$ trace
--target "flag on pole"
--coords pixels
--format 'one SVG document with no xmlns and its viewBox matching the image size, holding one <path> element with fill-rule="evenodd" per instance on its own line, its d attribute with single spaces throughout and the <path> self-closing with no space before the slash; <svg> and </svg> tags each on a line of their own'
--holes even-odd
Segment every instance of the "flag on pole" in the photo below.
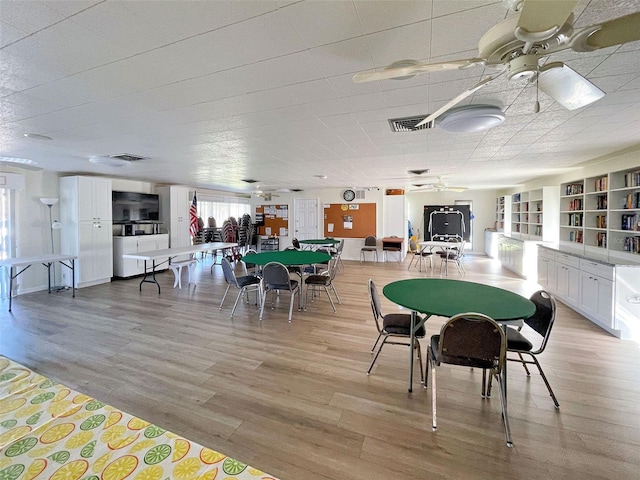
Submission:
<svg viewBox="0 0 640 480">
<path fill-rule="evenodd" d="M 193 199 L 189 210 L 190 224 L 190 233 L 192 237 L 195 237 L 199 231 L 198 219 L 197 214 L 197 203 L 196 192 L 194 191 Z"/>
</svg>

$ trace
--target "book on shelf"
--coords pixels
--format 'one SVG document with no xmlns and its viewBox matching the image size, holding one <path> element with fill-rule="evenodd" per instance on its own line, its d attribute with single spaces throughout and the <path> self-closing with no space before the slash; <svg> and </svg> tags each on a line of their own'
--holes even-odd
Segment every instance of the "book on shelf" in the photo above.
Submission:
<svg viewBox="0 0 640 480">
<path fill-rule="evenodd" d="M 581 213 L 570 213 L 569 216 L 568 226 L 582 226 L 583 224 L 583 214 Z"/>
<path fill-rule="evenodd" d="M 570 231 L 569 234 L 569 241 L 572 242 L 579 243 L 583 243 L 583 232 L 581 231 Z"/>
<path fill-rule="evenodd" d="M 606 248 L 607 244 L 607 234 L 603 232 L 601 232 L 596 235 L 596 246 L 599 247 Z"/>
<path fill-rule="evenodd" d="M 606 215 L 600 215 L 596 216 L 596 228 L 607 228 L 607 219 Z"/>
<path fill-rule="evenodd" d="M 565 195 L 571 195 L 582 194 L 584 189 L 583 184 L 579 183 L 580 184 L 577 183 L 573 184 L 567 184 L 565 188 Z"/>
<path fill-rule="evenodd" d="M 604 195 L 598 195 L 596 201 L 596 209 L 601 210 L 606 210 L 607 208 L 607 196 L 606 194 Z"/>
<path fill-rule="evenodd" d="M 570 201 L 569 202 L 569 211 L 576 211 L 583 210 L 583 203 L 582 199 L 574 199 Z"/>
<path fill-rule="evenodd" d="M 640 171 L 637 171 L 633 172 L 629 172 L 625 174 L 624 179 L 624 187 L 631 187 L 640 186 Z"/>
<path fill-rule="evenodd" d="M 606 191 L 608 187 L 608 178 L 609 177 L 605 176 L 594 181 L 594 189 L 596 192 L 601 191 Z"/>
<path fill-rule="evenodd" d="M 640 254 L 640 236 L 637 236 L 633 237 L 625 237 L 624 244 L 624 251 L 629 252 L 636 254 Z"/>
<path fill-rule="evenodd" d="M 630 230 L 637 231 L 638 229 L 637 214 L 622 214 L 621 217 L 621 230 Z"/>
<path fill-rule="evenodd" d="M 637 193 L 630 193 L 626 195 L 624 202 L 623 208 L 625 209 L 629 209 L 640 208 L 640 192 L 635 192 Z"/>
</svg>

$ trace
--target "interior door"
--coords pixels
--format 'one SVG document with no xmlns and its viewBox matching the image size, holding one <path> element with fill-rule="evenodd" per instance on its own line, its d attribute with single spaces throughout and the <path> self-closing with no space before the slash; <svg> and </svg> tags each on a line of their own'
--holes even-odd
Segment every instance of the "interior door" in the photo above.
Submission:
<svg viewBox="0 0 640 480">
<path fill-rule="evenodd" d="M 318 223 L 318 199 L 302 199 L 294 198 L 294 229 L 293 236 L 299 240 L 314 239 L 319 238 Z"/>
</svg>

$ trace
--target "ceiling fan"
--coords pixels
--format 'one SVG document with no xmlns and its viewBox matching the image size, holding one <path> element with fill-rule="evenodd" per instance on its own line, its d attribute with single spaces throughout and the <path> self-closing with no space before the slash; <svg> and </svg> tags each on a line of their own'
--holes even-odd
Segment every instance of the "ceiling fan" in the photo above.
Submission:
<svg viewBox="0 0 640 480">
<path fill-rule="evenodd" d="M 467 187 L 450 187 L 447 183 L 443 182 L 443 177 L 437 177 L 437 182 L 433 183 L 425 183 L 413 184 L 414 187 L 418 187 L 410 191 L 416 192 L 421 191 L 433 191 L 440 192 L 444 191 L 459 192 L 467 191 Z"/>
<path fill-rule="evenodd" d="M 390 79 L 407 79 L 419 74 L 484 66 L 499 69 L 497 73 L 484 79 L 459 95 L 416 125 L 418 127 L 434 120 L 451 108 L 506 72 L 508 80 L 522 80 L 537 81 L 540 89 L 567 109 L 572 110 L 585 106 L 603 97 L 604 92 L 562 62 L 550 62 L 540 66 L 540 60 L 553 53 L 568 49 L 578 52 L 588 52 L 633 41 L 640 40 L 640 12 L 612 19 L 602 23 L 574 30 L 573 24 L 574 18 L 573 10 L 578 0 L 507 0 L 518 13 L 495 25 L 482 36 L 478 45 L 479 57 L 435 63 L 423 63 L 412 60 L 403 60 L 392 64 L 381 70 L 374 70 L 357 73 L 352 79 L 356 83 Z"/>
</svg>

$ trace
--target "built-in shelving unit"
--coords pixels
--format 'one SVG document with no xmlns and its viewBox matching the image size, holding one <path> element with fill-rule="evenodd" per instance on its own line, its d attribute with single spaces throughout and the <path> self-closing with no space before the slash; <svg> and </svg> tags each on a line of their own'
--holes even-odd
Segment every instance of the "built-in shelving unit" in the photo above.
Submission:
<svg viewBox="0 0 640 480">
<path fill-rule="evenodd" d="M 496 198 L 496 208 L 495 225 L 496 231 L 503 233 L 509 234 L 511 231 L 511 207 L 512 207 L 510 195 L 504 195 Z"/>
<path fill-rule="evenodd" d="M 512 194 L 511 211 L 511 236 L 522 240 L 543 241 L 557 243 L 557 224 L 556 215 L 558 200 L 556 187 L 544 187 L 534 190 Z"/>
<path fill-rule="evenodd" d="M 633 168 L 578 180 L 561 184 L 560 217 L 560 246 L 596 257 L 632 260 L 634 263 L 640 261 L 640 167 Z"/>
</svg>

